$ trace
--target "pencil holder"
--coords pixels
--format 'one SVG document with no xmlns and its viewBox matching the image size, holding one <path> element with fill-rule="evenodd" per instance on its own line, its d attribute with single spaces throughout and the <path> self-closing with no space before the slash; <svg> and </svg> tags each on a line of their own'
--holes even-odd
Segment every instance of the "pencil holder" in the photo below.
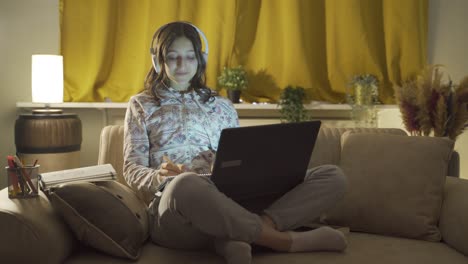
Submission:
<svg viewBox="0 0 468 264">
<path fill-rule="evenodd" d="M 34 166 L 27 166 L 20 168 L 14 168 L 6 167 L 5 169 L 7 174 L 8 190 L 8 195 L 10 199 L 17 198 L 27 198 L 34 197 L 38 196 L 38 177 L 39 165 Z"/>
</svg>

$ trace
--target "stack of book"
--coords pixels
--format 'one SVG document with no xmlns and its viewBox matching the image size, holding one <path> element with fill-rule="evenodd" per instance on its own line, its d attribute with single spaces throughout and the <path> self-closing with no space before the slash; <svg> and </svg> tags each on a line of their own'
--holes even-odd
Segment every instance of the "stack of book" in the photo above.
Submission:
<svg viewBox="0 0 468 264">
<path fill-rule="evenodd" d="M 75 182 L 91 182 L 111 180 L 116 180 L 116 172 L 111 164 L 104 164 L 102 165 L 98 165 L 72 169 L 43 173 L 40 176 L 40 180 L 39 180 L 41 189 L 46 192 L 52 189 L 52 188 L 61 184 Z"/>
</svg>

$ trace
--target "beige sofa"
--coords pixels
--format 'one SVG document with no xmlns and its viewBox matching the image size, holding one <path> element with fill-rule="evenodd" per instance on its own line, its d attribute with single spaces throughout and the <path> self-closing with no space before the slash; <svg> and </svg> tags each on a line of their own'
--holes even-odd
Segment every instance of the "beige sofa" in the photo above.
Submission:
<svg viewBox="0 0 468 264">
<path fill-rule="evenodd" d="M 350 178 L 350 192 L 355 196 L 346 196 L 347 201 L 329 214 L 325 214 L 322 220 L 327 223 L 350 226 L 352 231 L 348 236 L 348 247 L 344 253 L 329 252 L 299 253 L 292 254 L 268 252 L 254 253 L 253 263 L 322 263 L 346 264 L 359 263 L 428 263 L 468 263 L 468 180 L 442 176 L 446 183 L 441 187 L 443 199 L 440 207 L 436 206 L 437 218 L 433 224 L 443 239 L 438 242 L 423 241 L 436 237 L 433 232 L 426 236 L 417 235 L 414 230 L 398 230 L 408 225 L 404 219 L 397 219 L 400 223 L 382 220 L 374 221 L 370 217 L 391 217 L 412 203 L 412 199 L 407 199 L 391 209 L 375 207 L 369 200 L 369 211 L 356 217 L 361 219 L 350 219 L 353 214 L 361 209 L 345 203 L 356 199 L 356 193 L 360 195 L 371 190 L 360 189 L 357 181 Z M 146 240 L 141 247 L 141 253 L 136 261 L 111 256 L 83 245 L 75 239 L 69 227 L 62 219 L 51 205 L 49 198 L 43 193 L 38 198 L 23 200 L 10 200 L 7 196 L 7 190 L 3 189 L 0 193 L 0 262 L 5 263 L 192 263 L 223 263 L 223 259 L 208 251 L 185 251 L 163 248 Z M 357 137 L 353 139 L 355 144 L 360 144 L 357 150 L 348 145 L 342 145 L 344 135 L 353 135 L 346 131 L 381 133 L 399 135 L 384 142 L 394 142 L 389 146 L 378 151 L 382 151 L 396 160 L 400 158 L 392 154 L 392 148 L 404 137 L 410 138 L 400 129 L 362 129 L 322 128 L 309 166 L 332 164 L 344 165 L 351 175 L 355 169 L 363 176 L 369 170 L 380 170 L 373 165 L 380 164 L 376 159 L 372 164 L 355 164 L 353 155 L 346 154 L 346 151 L 365 151 L 367 140 Z M 122 148 L 123 126 L 108 126 L 102 130 L 99 158 L 99 163 L 112 163 L 119 174 L 118 181 L 122 181 Z M 418 147 L 409 143 L 401 149 L 401 153 Z M 408 222 L 411 213 L 422 214 L 419 209 L 403 211 L 408 214 Z M 410 187 L 414 182 L 401 182 L 398 188 Z M 379 149 L 378 142 L 381 138 L 377 137 L 376 141 L 370 144 Z M 392 181 L 392 177 L 387 177 L 376 182 Z M 383 185 L 370 188 L 388 188 L 391 183 Z M 393 199 L 390 190 L 384 199 Z M 428 159 L 427 167 L 436 162 Z M 373 182 L 373 175 L 364 182 Z M 355 221 L 360 220 L 366 225 L 362 226 Z M 419 188 L 423 184 L 414 185 L 415 190 Z M 372 216 L 374 210 L 383 210 Z M 362 158 L 369 151 L 359 154 Z M 374 155 L 365 159 L 379 158 Z M 120 219 L 109 219 L 114 222 Z M 366 232 L 366 228 L 370 228 L 370 232 Z M 412 169 L 409 162 L 408 170 Z M 384 159 L 386 154 L 380 154 Z M 389 214 L 388 210 L 395 210 Z M 413 175 L 407 175 L 413 179 Z"/>
</svg>

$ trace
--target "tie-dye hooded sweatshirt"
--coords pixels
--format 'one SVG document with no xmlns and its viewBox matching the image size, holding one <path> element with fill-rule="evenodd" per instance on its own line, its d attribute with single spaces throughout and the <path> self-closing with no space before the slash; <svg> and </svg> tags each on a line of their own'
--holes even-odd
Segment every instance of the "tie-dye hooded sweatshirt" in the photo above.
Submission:
<svg viewBox="0 0 468 264">
<path fill-rule="evenodd" d="M 200 97 L 194 90 L 182 93 L 172 88 L 157 89 L 160 97 L 160 105 L 157 105 L 153 95 L 146 91 L 132 97 L 129 101 L 125 118 L 124 129 L 124 166 L 123 171 L 124 177 L 129 186 L 147 203 L 151 200 L 161 180 L 157 175 L 164 156 L 168 157 L 174 163 L 184 164 L 188 171 L 193 171 L 199 173 L 209 173 L 219 141 L 221 130 L 225 128 L 238 126 L 238 118 L 237 113 L 229 99 L 217 96 L 204 103 L 200 102 Z"/>
</svg>

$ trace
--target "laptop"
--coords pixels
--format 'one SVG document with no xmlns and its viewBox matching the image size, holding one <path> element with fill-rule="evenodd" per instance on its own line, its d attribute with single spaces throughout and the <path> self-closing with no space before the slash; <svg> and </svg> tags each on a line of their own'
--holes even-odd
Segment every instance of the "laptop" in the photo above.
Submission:
<svg viewBox="0 0 468 264">
<path fill-rule="evenodd" d="M 238 203 L 264 197 L 274 197 L 278 198 L 302 182 L 306 174 L 309 162 L 321 125 L 321 121 L 308 121 L 310 122 L 286 123 L 245 127 L 227 128 L 222 131 L 214 164 L 211 179 L 220 191 Z"/>
</svg>

